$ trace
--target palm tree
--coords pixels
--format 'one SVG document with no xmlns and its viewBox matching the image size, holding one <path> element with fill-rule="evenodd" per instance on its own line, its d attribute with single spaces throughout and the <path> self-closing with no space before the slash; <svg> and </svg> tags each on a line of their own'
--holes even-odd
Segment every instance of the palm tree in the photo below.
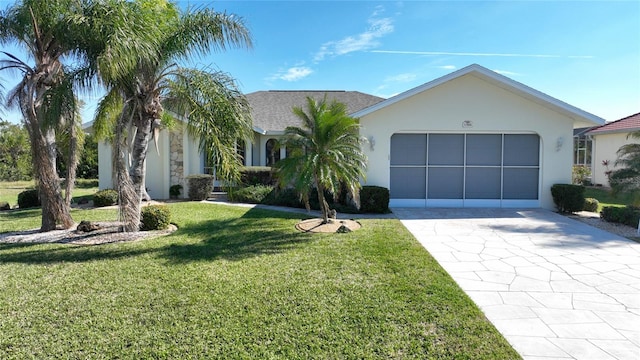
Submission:
<svg viewBox="0 0 640 360">
<path fill-rule="evenodd" d="M 146 54 L 134 53 L 135 65 L 128 69 L 112 69 L 110 63 L 103 63 L 102 79 L 108 88 L 108 93 L 100 103 L 96 120 L 98 131 L 104 133 L 103 129 L 114 130 L 114 164 L 120 196 L 120 209 L 125 231 L 137 231 L 139 225 L 140 203 L 146 195 L 145 184 L 146 154 L 151 139 L 156 136 L 163 123 L 171 122 L 172 114 L 181 117 L 188 122 L 189 131 L 200 138 L 200 147 L 222 164 L 221 175 L 231 178 L 238 177 L 240 165 L 235 156 L 235 144 L 238 139 L 248 139 L 251 133 L 251 124 L 248 104 L 231 78 L 224 73 L 186 69 L 177 65 L 176 61 L 185 59 L 192 55 L 207 53 L 211 50 L 224 50 L 228 45 L 251 47 L 249 32 L 240 18 L 208 9 L 181 12 L 174 3 L 165 1 L 147 2 L 141 0 L 131 3 L 125 2 L 123 6 L 136 7 L 134 13 L 143 15 L 128 22 L 145 30 L 141 37 L 121 43 L 111 43 L 107 48 L 111 50 L 130 43 L 151 43 L 153 51 Z M 131 56 L 125 56 L 122 62 L 131 62 Z M 127 166 L 126 157 L 130 157 L 131 165 Z M 173 113 L 166 112 L 165 107 Z"/>
<path fill-rule="evenodd" d="M 617 152 L 618 157 L 615 163 L 616 166 L 623 166 L 620 169 L 612 171 L 609 177 L 609 181 L 613 194 L 617 194 L 623 192 L 628 192 L 632 194 L 633 204 L 640 205 L 640 143 L 631 143 L 622 146 Z M 640 131 L 630 132 L 627 138 L 640 139 Z"/>
<path fill-rule="evenodd" d="M 326 98 L 319 102 L 308 96 L 306 113 L 301 107 L 294 107 L 292 112 L 302 120 L 303 127 L 288 127 L 285 132 L 284 144 L 289 151 L 289 156 L 277 163 L 279 181 L 281 186 L 292 186 L 303 198 L 308 199 L 310 189 L 316 187 L 324 224 L 329 221 L 329 209 L 324 196 L 324 190 L 328 191 L 335 196 L 343 183 L 359 207 L 359 201 L 360 179 L 365 177 L 366 157 L 361 148 L 362 140 L 359 134 L 359 124 L 357 119 L 347 116 L 345 104 L 334 101 L 328 104 Z"/>
<path fill-rule="evenodd" d="M 14 43 L 20 46 L 27 52 L 32 63 L 23 60 L 12 54 L 2 51 L 6 58 L 0 61 L 0 70 L 11 70 L 21 74 L 22 79 L 7 95 L 7 103 L 21 110 L 24 122 L 30 137 L 35 178 L 42 204 L 42 216 L 41 231 L 53 230 L 59 224 L 69 229 L 74 223 L 67 205 L 62 197 L 60 181 L 56 171 L 56 161 L 57 153 L 56 132 L 66 128 L 74 137 L 73 127 L 75 123 L 76 105 L 70 73 L 61 60 L 64 56 L 79 58 L 80 54 L 76 46 L 79 33 L 77 25 L 72 20 L 75 16 L 82 14 L 83 2 L 78 0 L 22 0 L 0 13 L 0 44 Z M 67 188 L 69 195 L 74 184 L 70 181 Z M 75 173 L 75 167 L 70 170 Z"/>
</svg>

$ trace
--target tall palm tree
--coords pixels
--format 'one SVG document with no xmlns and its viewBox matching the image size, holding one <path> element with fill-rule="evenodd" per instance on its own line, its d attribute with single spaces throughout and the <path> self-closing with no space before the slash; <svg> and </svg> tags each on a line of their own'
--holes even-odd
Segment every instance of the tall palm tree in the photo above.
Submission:
<svg viewBox="0 0 640 360">
<path fill-rule="evenodd" d="M 99 105 L 96 119 L 97 129 L 114 129 L 114 164 L 120 196 L 120 209 L 125 231 L 137 231 L 139 226 L 140 204 L 146 193 L 144 189 L 145 183 L 146 155 L 152 137 L 157 134 L 163 122 L 170 122 L 171 115 L 165 111 L 165 107 L 188 122 L 190 133 L 200 137 L 200 148 L 215 157 L 223 166 L 221 175 L 239 176 L 240 164 L 229 149 L 234 149 L 238 139 L 248 139 L 251 133 L 251 124 L 248 104 L 230 77 L 220 72 L 186 69 L 177 65 L 177 61 L 187 59 L 190 55 L 207 53 L 212 50 L 223 50 L 228 46 L 251 47 L 250 34 L 240 18 L 208 9 L 183 12 L 173 3 L 166 1 L 150 1 L 140 0 L 132 3 L 124 3 L 125 6 L 137 7 L 137 14 L 144 14 L 138 26 L 144 26 L 147 31 L 139 38 L 128 42 L 150 42 L 155 50 L 146 55 L 135 54 L 135 66 L 125 71 L 102 71 L 102 78 L 109 91 Z M 117 49 L 122 44 L 112 43 L 109 47 Z M 131 163 L 127 166 L 128 157 Z"/>
<path fill-rule="evenodd" d="M 56 171 L 56 161 L 57 153 L 56 132 L 62 128 L 71 129 L 75 123 L 76 104 L 70 73 L 62 62 L 62 57 L 80 55 L 77 51 L 78 28 L 71 19 L 82 12 L 84 2 L 77 0 L 21 0 L 0 13 L 0 44 L 14 43 L 21 47 L 28 53 L 30 60 L 23 60 L 12 54 L 2 51 L 6 58 L 0 61 L 0 70 L 11 70 L 19 73 L 22 77 L 18 84 L 7 94 L 7 103 L 20 109 L 30 137 L 35 178 L 42 204 L 42 216 L 41 231 L 48 231 L 54 229 L 58 223 L 67 229 L 75 223 L 71 217 L 68 204 L 62 199 L 60 180 Z M 70 193 L 73 183 L 66 190 Z"/>
<path fill-rule="evenodd" d="M 287 127 L 285 133 L 284 144 L 289 151 L 289 156 L 277 163 L 279 181 L 281 186 L 292 186 L 304 198 L 308 198 L 310 189 L 316 187 L 324 224 L 329 221 L 329 209 L 324 196 L 325 189 L 335 195 L 341 190 L 341 183 L 345 185 L 359 207 L 359 201 L 360 179 L 365 177 L 366 163 L 366 157 L 361 148 L 362 140 L 359 134 L 359 124 L 357 119 L 347 116 L 345 104 L 334 101 L 328 104 L 326 99 L 319 101 L 307 96 L 306 111 L 299 107 L 293 107 L 293 113 L 303 121 L 303 127 Z"/>
<path fill-rule="evenodd" d="M 616 166 L 622 166 L 622 168 L 613 171 L 609 176 L 609 182 L 614 194 L 622 192 L 628 192 L 632 194 L 632 199 L 635 205 L 640 205 L 640 143 L 632 143 L 621 146 L 617 153 L 618 157 L 615 163 Z M 629 133 L 628 138 L 640 139 L 640 131 Z"/>
</svg>

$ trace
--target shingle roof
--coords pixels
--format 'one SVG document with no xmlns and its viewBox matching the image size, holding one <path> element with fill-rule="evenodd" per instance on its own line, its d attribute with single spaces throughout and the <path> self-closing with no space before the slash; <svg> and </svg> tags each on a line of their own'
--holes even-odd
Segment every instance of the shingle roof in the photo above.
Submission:
<svg viewBox="0 0 640 360">
<path fill-rule="evenodd" d="M 282 132 L 289 126 L 299 126 L 303 123 L 292 112 L 292 107 L 306 107 L 306 97 L 311 97 L 317 100 L 321 100 L 326 96 L 328 101 L 335 100 L 345 104 L 347 108 L 347 112 L 351 114 L 385 100 L 379 97 L 355 91 L 258 91 L 246 95 L 252 110 L 253 124 L 255 130 L 264 134 L 270 132 Z"/>
<path fill-rule="evenodd" d="M 588 132 L 588 135 L 594 135 L 606 133 L 627 132 L 636 131 L 640 130 L 640 113 L 637 113 L 615 121 L 613 121 L 608 123 L 594 128 Z"/>
</svg>

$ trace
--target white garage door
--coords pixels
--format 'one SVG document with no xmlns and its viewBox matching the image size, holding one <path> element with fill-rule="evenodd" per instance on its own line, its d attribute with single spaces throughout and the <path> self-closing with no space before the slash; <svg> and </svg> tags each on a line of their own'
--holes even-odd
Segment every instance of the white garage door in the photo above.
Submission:
<svg viewBox="0 0 640 360">
<path fill-rule="evenodd" d="M 395 134 L 391 137 L 390 178 L 391 207 L 414 206 L 437 207 L 441 206 L 462 207 L 539 207 L 539 181 L 540 137 L 535 134 Z"/>
</svg>

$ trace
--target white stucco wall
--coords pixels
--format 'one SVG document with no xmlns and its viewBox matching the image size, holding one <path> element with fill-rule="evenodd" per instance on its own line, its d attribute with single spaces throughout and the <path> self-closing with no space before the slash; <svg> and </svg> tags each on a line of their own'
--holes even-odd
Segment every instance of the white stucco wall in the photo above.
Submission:
<svg viewBox="0 0 640 360">
<path fill-rule="evenodd" d="M 104 141 L 98 141 L 98 168 L 99 188 L 100 190 L 109 189 L 113 189 L 113 182 L 112 159 L 112 150 L 111 145 Z"/>
<path fill-rule="evenodd" d="M 626 144 L 637 142 L 635 139 L 627 139 L 628 132 L 622 133 L 614 133 L 594 135 L 592 136 L 593 142 L 593 165 L 592 182 L 597 185 L 609 186 L 608 177 L 604 174 L 608 170 L 614 170 L 618 168 L 614 165 L 617 158 L 617 152 L 619 148 Z M 608 169 L 602 164 L 606 159 L 609 163 Z"/>
<path fill-rule="evenodd" d="M 368 145 L 364 149 L 368 157 L 367 184 L 389 187 L 390 171 L 390 138 L 395 133 L 537 133 L 541 139 L 540 176 L 540 207 L 555 209 L 549 188 L 556 183 L 571 183 L 573 119 L 487 82 L 470 73 L 361 117 L 361 135 L 375 138 L 375 144 L 373 152 Z M 464 121 L 472 121 L 472 127 L 463 127 Z"/>
</svg>

